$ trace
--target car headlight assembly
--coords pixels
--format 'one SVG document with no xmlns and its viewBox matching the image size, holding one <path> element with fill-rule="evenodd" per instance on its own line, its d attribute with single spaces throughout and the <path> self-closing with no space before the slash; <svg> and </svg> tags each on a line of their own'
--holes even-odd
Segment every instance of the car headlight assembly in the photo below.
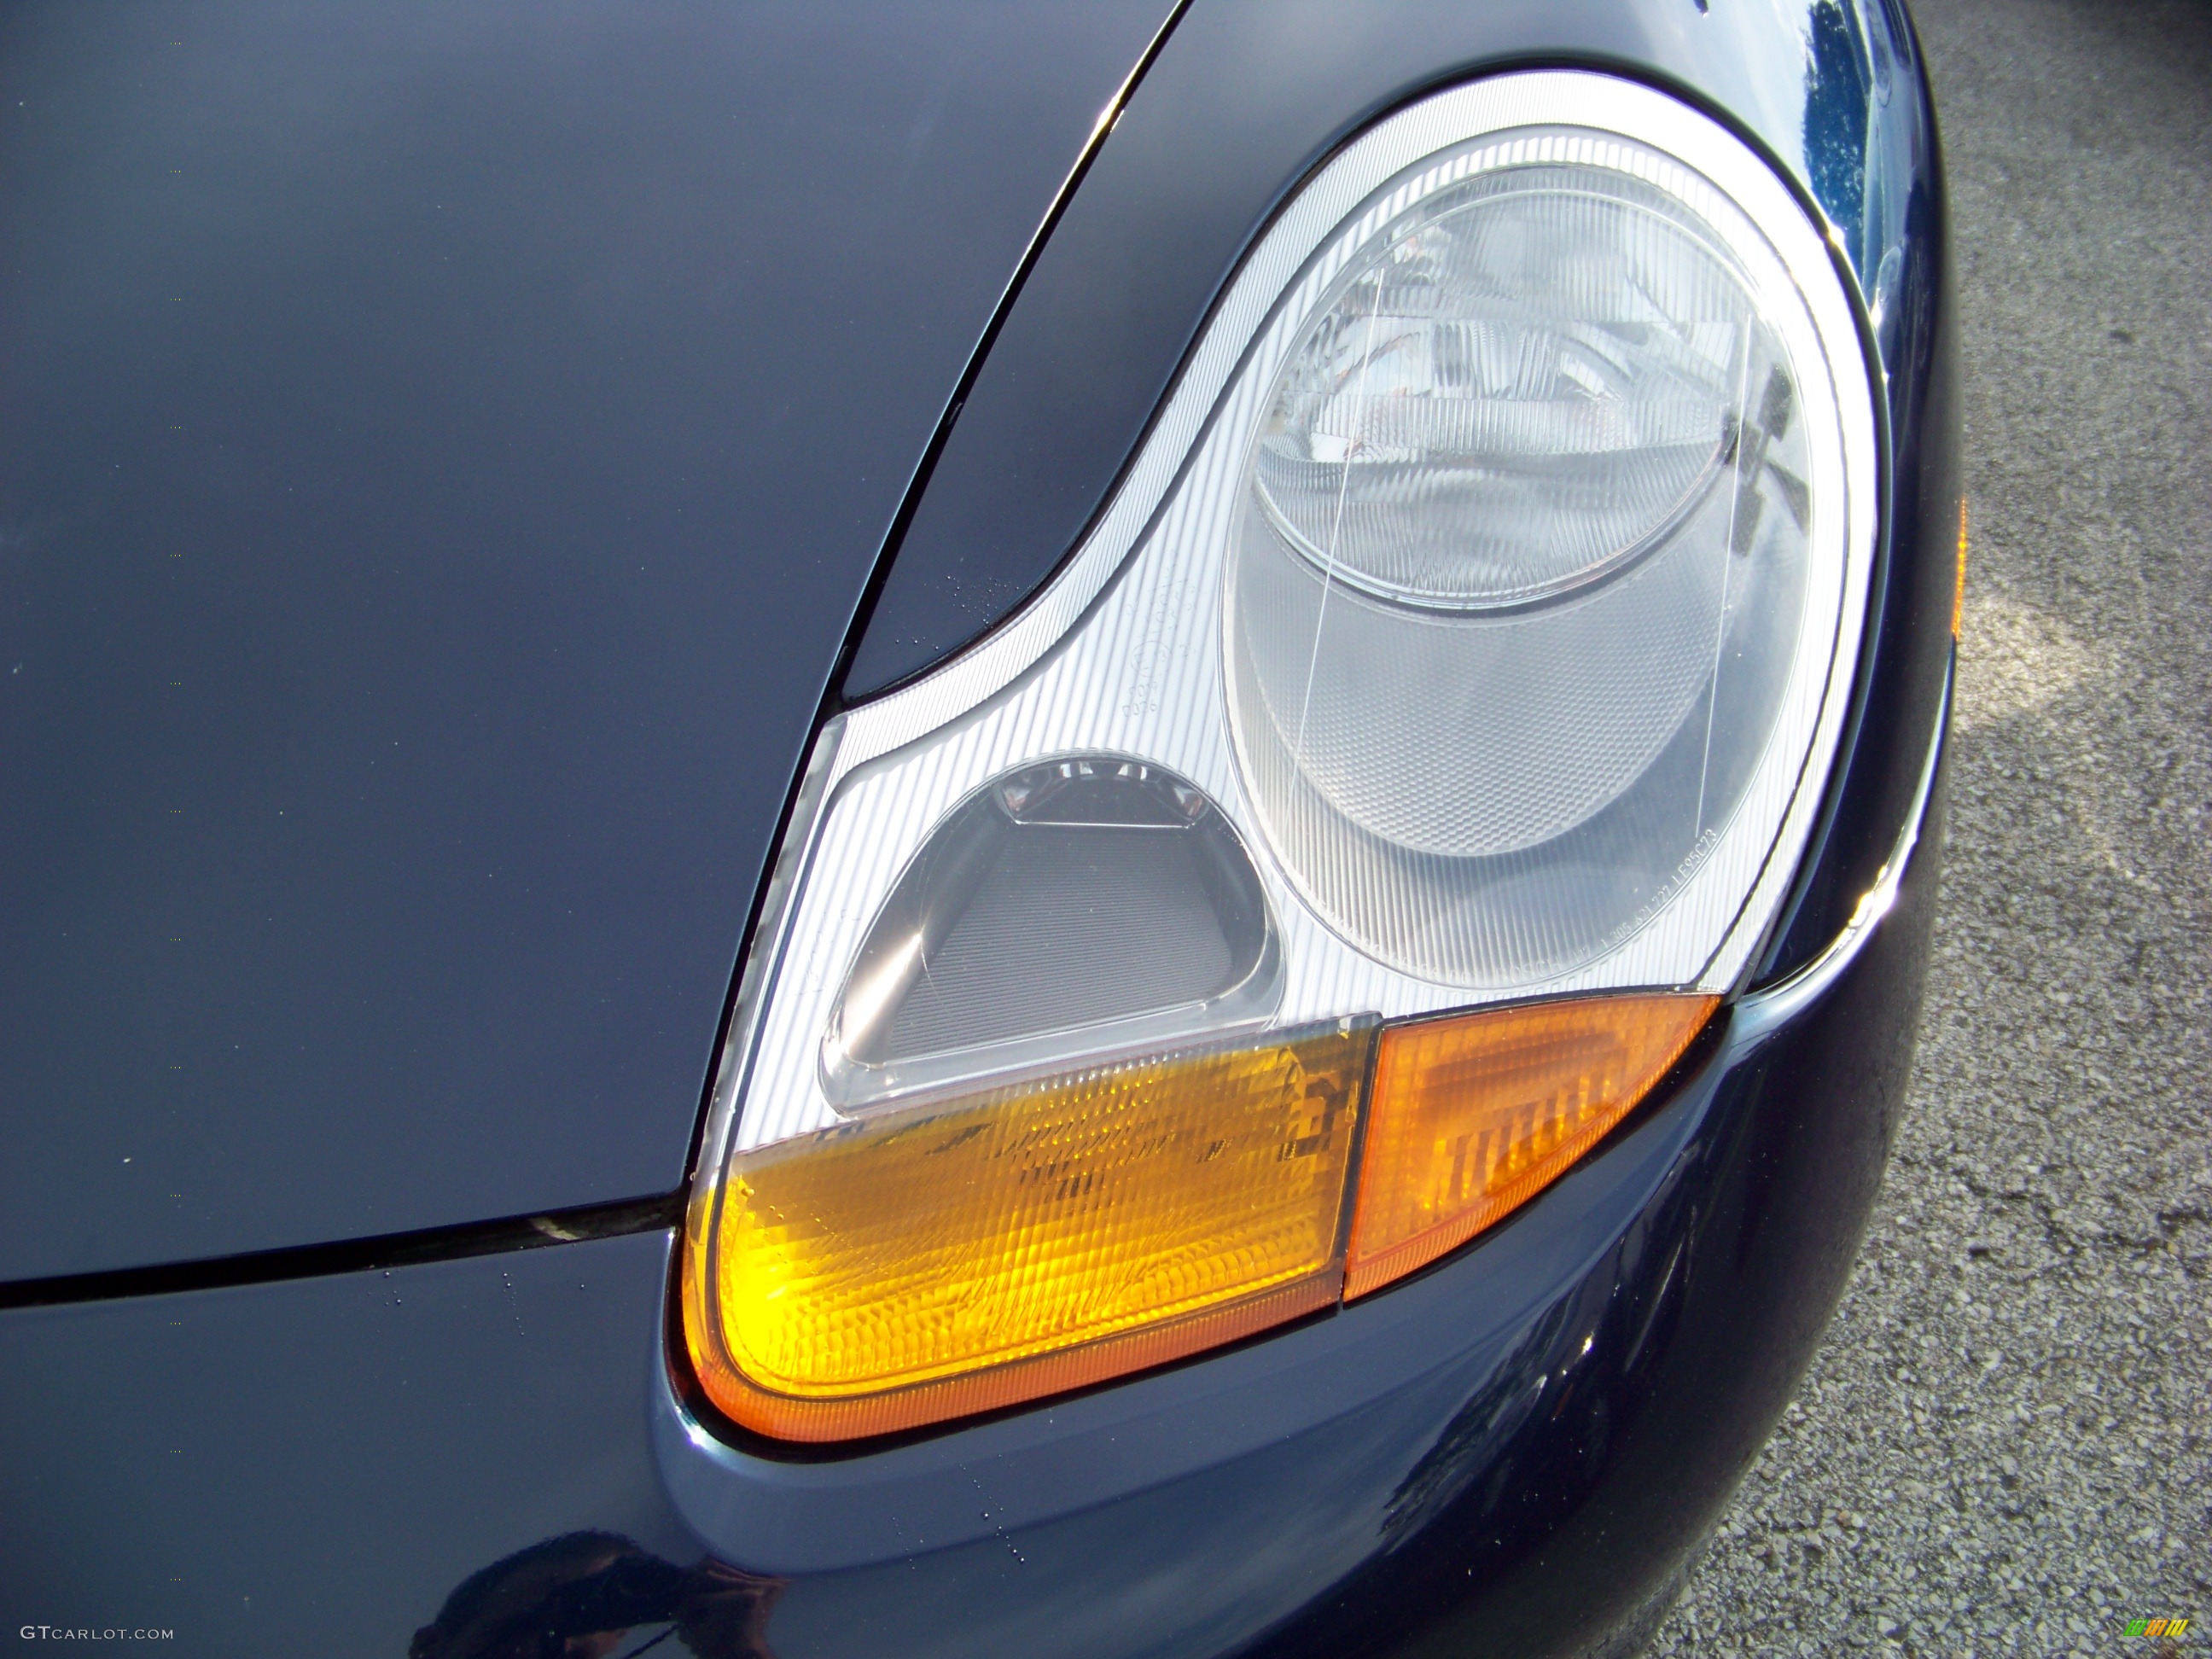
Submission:
<svg viewBox="0 0 2212 1659">
<path fill-rule="evenodd" d="M 1875 530 L 1875 426 L 1860 333 L 1826 236 L 1765 162 L 1720 125 L 1653 88 L 1588 72 L 1503 75 L 1431 96 L 1370 128 L 1293 196 L 1233 280 L 1115 497 L 1066 567 L 1016 618 L 926 678 L 831 721 L 817 741 L 745 969 L 686 1224 L 682 1296 L 687 1350 L 708 1397 L 746 1428 L 797 1441 L 860 1438 L 997 1408 L 1156 1364 L 1370 1294 L 1465 1243 L 1560 1176 L 1660 1083 L 1736 986 L 1784 897 L 1823 791 L 1856 661 Z"/>
</svg>

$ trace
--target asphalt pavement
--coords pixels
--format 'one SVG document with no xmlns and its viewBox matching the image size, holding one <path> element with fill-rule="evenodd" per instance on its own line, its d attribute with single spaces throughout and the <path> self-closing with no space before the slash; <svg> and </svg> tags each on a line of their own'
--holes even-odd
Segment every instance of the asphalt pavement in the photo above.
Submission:
<svg viewBox="0 0 2212 1659">
<path fill-rule="evenodd" d="M 2159 1654 L 2160 1642 L 2124 1633 L 2131 1618 L 2191 1617 L 2175 1654 L 2212 1650 L 2212 6 L 2163 0 L 1922 0 L 1914 11 L 1932 70 L 1960 252 L 1971 553 L 1960 669 L 1949 847 L 1911 1103 L 1854 1280 L 1809 1375 L 1650 1649 L 1654 1654 Z"/>
</svg>

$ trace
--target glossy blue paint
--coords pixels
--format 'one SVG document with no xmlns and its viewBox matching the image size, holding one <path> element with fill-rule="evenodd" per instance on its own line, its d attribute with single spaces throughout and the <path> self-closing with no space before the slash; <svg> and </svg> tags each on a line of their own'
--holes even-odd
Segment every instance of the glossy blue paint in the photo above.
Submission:
<svg viewBox="0 0 2212 1659">
<path fill-rule="evenodd" d="M 127 8 L 11 4 L 0 25 L 0 1280 L 358 1237 L 668 1192 L 679 1185 L 740 939 L 793 772 L 888 524 L 1003 289 L 1107 102 L 1158 28 L 1168 1 L 716 3 L 297 6 L 283 0 L 164 0 Z"/>
<path fill-rule="evenodd" d="M 173 1627 L 161 1650 L 183 1656 L 357 1653 L 395 1659 L 469 1571 L 549 1537 L 596 1527 L 683 1559 L 687 1538 L 653 1480 L 642 1398 L 653 1373 L 668 1235 L 662 1233 L 391 1271 L 0 1314 L 0 1604 L 9 1623 Z"/>
<path fill-rule="evenodd" d="M 1773 979 L 1811 957 L 1847 921 L 1858 897 L 1876 878 L 1889 851 L 1888 826 L 1899 822 L 1911 793 L 1905 759 L 1937 708 L 1950 655 L 1961 484 L 1955 274 L 1948 206 L 1935 118 L 1909 27 L 1885 4 L 1866 15 L 1890 27 L 1871 30 L 1871 93 L 1864 144 L 1860 269 L 1870 274 L 1865 323 L 1881 367 L 1884 515 L 1869 629 L 1852 713 L 1831 787 L 1828 814 L 1806 856 L 1800 886 L 1784 913 L 1758 978 Z"/>
</svg>

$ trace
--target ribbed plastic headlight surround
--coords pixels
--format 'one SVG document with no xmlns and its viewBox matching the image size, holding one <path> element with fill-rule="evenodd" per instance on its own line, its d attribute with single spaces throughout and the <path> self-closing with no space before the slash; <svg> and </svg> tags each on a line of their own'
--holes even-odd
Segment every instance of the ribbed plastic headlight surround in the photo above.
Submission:
<svg viewBox="0 0 2212 1659">
<path fill-rule="evenodd" d="M 1856 657 L 1875 526 L 1875 420 L 1855 318 L 1824 236 L 1764 161 L 1718 125 L 1653 89 L 1589 73 L 1507 75 L 1431 96 L 1370 129 L 1295 194 L 1230 286 L 1127 477 L 1070 563 L 1018 617 L 931 676 L 834 721 L 818 741 L 747 967 L 704 1144 L 685 1243 L 684 1326 L 693 1365 L 714 1404 L 754 1430 L 810 1440 L 872 1434 L 1004 1405 L 1181 1356 L 1373 1290 L 1455 1245 L 1552 1181 L 1657 1083 L 1744 970 L 1792 875 L 1824 787 Z"/>
</svg>

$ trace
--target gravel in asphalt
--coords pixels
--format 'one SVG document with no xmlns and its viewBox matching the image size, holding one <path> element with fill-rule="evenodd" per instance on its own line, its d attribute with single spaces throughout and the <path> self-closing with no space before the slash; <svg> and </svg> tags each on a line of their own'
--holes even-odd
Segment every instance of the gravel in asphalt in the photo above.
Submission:
<svg viewBox="0 0 2212 1659">
<path fill-rule="evenodd" d="M 1916 7 L 1946 143 L 1960 256 L 1968 486 L 1973 533 L 1960 671 L 1950 840 L 1912 1101 L 1854 1280 L 1802 1388 L 1650 1649 L 1654 1654 L 2158 1654 L 2159 1643 L 2122 1634 L 2130 1618 L 2192 1617 L 2181 1653 L 2212 1650 L 2212 6 L 2163 0 L 1923 0 Z"/>
</svg>

